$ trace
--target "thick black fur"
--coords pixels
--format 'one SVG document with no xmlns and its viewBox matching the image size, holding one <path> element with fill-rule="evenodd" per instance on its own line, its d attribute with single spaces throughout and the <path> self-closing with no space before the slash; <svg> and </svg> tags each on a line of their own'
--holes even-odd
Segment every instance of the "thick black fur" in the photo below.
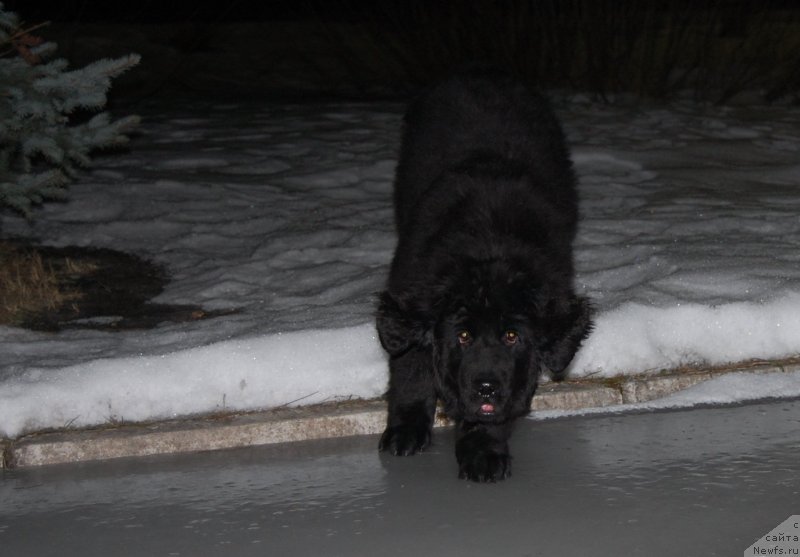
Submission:
<svg viewBox="0 0 800 557">
<path fill-rule="evenodd" d="M 509 438 L 514 420 L 528 413 L 541 371 L 560 379 L 591 326 L 589 303 L 574 292 L 572 247 L 578 215 L 576 181 L 560 126 L 545 100 L 507 76 L 486 72 L 470 72 L 447 79 L 427 92 L 408 109 L 395 186 L 395 218 L 399 238 L 386 290 L 380 296 L 377 326 L 382 345 L 390 355 L 389 418 L 379 448 L 397 455 L 411 455 L 429 445 L 437 398 L 443 402 L 445 412 L 456 422 L 456 453 L 460 477 L 478 481 L 495 481 L 510 476 Z"/>
</svg>

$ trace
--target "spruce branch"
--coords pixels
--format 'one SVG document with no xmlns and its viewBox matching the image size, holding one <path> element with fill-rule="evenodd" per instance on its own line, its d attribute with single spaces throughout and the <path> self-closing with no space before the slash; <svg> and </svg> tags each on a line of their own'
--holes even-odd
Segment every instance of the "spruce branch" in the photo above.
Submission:
<svg viewBox="0 0 800 557">
<path fill-rule="evenodd" d="M 6 176 L 0 174 L 0 206 L 5 205 L 27 216 L 31 215 L 31 210 L 34 204 L 40 204 L 46 199 L 63 199 L 66 195 L 65 188 L 69 181 L 67 177 L 59 170 L 54 169 L 34 174 L 26 174 L 9 177 L 14 181 L 7 181 Z"/>
<path fill-rule="evenodd" d="M 111 80 L 139 63 L 140 55 L 132 54 L 115 59 L 102 59 L 75 70 L 68 69 L 68 61 L 61 59 L 47 60 L 57 46 L 30 33 L 46 24 L 24 28 L 14 13 L 6 12 L 0 1 L 0 47 L 11 46 L 0 58 L 0 209 L 8 207 L 30 217 L 32 206 L 47 200 L 66 197 L 66 185 L 78 176 L 78 168 L 90 166 L 92 151 L 126 144 L 128 135 L 139 123 L 138 116 L 130 116 L 113 121 L 107 112 L 103 112 Z M 80 122 L 72 115 L 77 111 L 98 111 L 89 120 Z"/>
<path fill-rule="evenodd" d="M 78 108 L 93 109 L 104 106 L 107 101 L 106 95 L 111 86 L 111 79 L 118 76 L 139 63 L 141 57 L 137 54 L 131 54 L 117 59 L 102 59 L 94 62 L 83 68 L 53 75 L 45 75 L 35 81 L 33 85 L 37 90 L 46 95 L 62 99 L 60 106 L 61 111 L 68 114 Z"/>
</svg>

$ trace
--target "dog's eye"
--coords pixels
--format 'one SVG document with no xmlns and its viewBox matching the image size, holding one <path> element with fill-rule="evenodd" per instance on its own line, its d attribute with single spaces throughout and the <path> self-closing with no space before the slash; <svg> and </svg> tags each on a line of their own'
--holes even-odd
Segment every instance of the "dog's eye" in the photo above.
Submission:
<svg viewBox="0 0 800 557">
<path fill-rule="evenodd" d="M 458 342 L 462 345 L 465 345 L 470 343 L 472 339 L 470 332 L 466 330 L 462 330 L 457 333 Z"/>
<path fill-rule="evenodd" d="M 512 345 L 517 343 L 519 339 L 518 332 L 511 330 L 504 332 L 503 340 L 506 345 Z"/>
</svg>

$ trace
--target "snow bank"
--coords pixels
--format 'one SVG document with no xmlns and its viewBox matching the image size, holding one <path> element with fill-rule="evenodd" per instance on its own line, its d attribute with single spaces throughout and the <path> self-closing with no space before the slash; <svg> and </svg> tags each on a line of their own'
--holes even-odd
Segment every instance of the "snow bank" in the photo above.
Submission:
<svg viewBox="0 0 800 557">
<path fill-rule="evenodd" d="M 370 325 L 359 327 L 329 330 L 312 330 L 247 339 L 238 339 L 185 350 L 166 355 L 99 359 L 88 363 L 59 369 L 57 373 L 39 368 L 31 368 L 4 387 L 0 395 L 3 428 L 10 433 L 63 426 L 87 426 L 101 423 L 137 421 L 217 411 L 236 411 L 268 406 L 321 403 L 328 401 L 378 397 L 385 389 L 385 360 Z"/>
<path fill-rule="evenodd" d="M 664 369 L 689 364 L 722 364 L 758 358 L 783 358 L 796 355 L 800 347 L 800 293 L 789 293 L 765 303 L 741 302 L 715 306 L 707 306 L 695 303 L 678 303 L 673 307 L 662 308 L 633 303 L 627 303 L 599 315 L 594 332 L 581 349 L 572 364 L 572 376 L 611 376 Z"/>
</svg>

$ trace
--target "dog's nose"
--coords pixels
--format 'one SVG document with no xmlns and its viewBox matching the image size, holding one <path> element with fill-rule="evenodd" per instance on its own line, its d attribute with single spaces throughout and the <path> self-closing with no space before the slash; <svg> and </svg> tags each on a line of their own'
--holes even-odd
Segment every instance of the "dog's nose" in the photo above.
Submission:
<svg viewBox="0 0 800 557">
<path fill-rule="evenodd" d="M 491 398 L 496 394 L 497 390 L 497 386 L 494 382 L 483 381 L 478 384 L 477 388 L 477 392 L 481 397 L 486 398 Z"/>
</svg>

